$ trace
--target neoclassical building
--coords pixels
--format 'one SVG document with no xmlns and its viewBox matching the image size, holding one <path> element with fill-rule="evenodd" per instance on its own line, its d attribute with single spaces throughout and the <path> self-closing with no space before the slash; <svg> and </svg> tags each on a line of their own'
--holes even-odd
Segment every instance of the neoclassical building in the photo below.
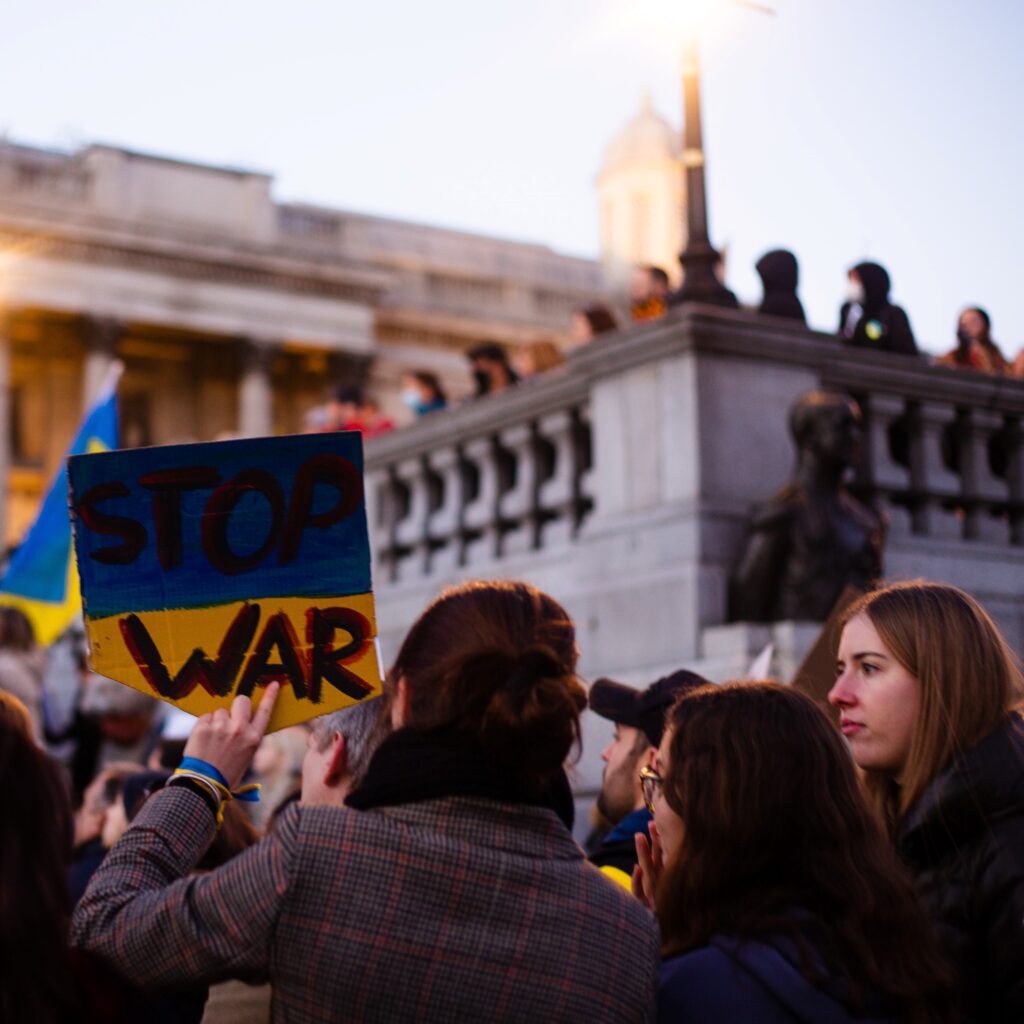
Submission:
<svg viewBox="0 0 1024 1024">
<path fill-rule="evenodd" d="M 0 476 L 6 478 L 0 533 L 8 543 L 22 536 L 86 406 L 116 358 L 126 366 L 120 389 L 123 444 L 131 446 L 298 431 L 304 415 L 338 383 L 366 383 L 389 411 L 396 411 L 398 379 L 407 368 L 433 369 L 449 382 L 456 396 L 469 386 L 463 351 L 483 338 L 514 346 L 535 337 L 565 335 L 573 309 L 605 295 L 600 265 L 532 245 L 320 207 L 274 201 L 270 175 L 225 167 L 201 165 L 96 144 L 71 153 L 0 143 Z"/>
<path fill-rule="evenodd" d="M 600 214 L 602 263 L 606 278 L 613 286 L 623 284 L 636 264 L 654 264 L 666 270 L 674 287 L 682 277 L 678 260 L 685 238 L 685 192 L 679 132 L 655 111 L 650 96 L 645 96 L 637 113 L 613 139 L 607 147 L 597 181 Z"/>
</svg>

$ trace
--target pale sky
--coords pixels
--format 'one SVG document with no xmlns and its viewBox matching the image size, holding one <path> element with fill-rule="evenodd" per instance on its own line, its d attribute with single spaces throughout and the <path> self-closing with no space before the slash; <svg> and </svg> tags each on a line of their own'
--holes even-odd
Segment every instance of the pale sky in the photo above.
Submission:
<svg viewBox="0 0 1024 1024">
<path fill-rule="evenodd" d="M 659 111 L 678 125 L 681 16 L 695 0 L 516 0 L 352 3 L 348 0 L 165 0 L 0 0 L 0 132 L 17 141 L 66 149 L 97 141 L 184 158 L 272 172 L 276 199 L 307 201 L 542 243 L 567 253 L 598 256 L 598 218 L 594 182 L 605 146 L 650 92 Z M 1017 196 L 1024 160 L 1024 0 L 775 0 L 775 18 L 719 2 L 722 9 L 703 28 L 704 108 L 712 241 L 729 249 L 728 282 L 744 302 L 760 297 L 753 263 L 763 250 L 784 244 L 802 261 L 801 294 L 813 326 L 834 330 L 848 266 L 865 257 L 885 263 L 922 345 L 935 352 L 952 347 L 959 308 L 979 303 L 992 314 L 995 337 L 1010 357 L 1024 345 L 1024 306 L 1018 281 L 1024 218 Z"/>
</svg>

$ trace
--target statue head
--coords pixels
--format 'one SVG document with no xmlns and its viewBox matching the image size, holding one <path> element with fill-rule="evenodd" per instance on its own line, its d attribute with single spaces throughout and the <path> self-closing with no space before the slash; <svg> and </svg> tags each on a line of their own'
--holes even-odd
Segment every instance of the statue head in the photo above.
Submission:
<svg viewBox="0 0 1024 1024">
<path fill-rule="evenodd" d="M 840 393 L 814 389 L 804 395 L 790 408 L 789 427 L 801 458 L 811 458 L 823 466 L 848 467 L 854 463 L 858 455 L 862 421 L 860 409 L 854 400 Z"/>
</svg>

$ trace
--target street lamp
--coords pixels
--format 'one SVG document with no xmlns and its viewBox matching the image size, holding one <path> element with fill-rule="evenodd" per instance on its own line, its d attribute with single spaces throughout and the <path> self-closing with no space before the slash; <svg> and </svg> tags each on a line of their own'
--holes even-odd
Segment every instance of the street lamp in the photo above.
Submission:
<svg viewBox="0 0 1024 1024">
<path fill-rule="evenodd" d="M 721 257 L 709 240 L 705 175 L 705 160 L 702 139 L 697 33 L 692 31 L 687 34 L 683 60 L 683 103 L 684 107 L 683 160 L 686 194 L 686 216 L 687 238 L 686 245 L 679 257 L 683 270 L 683 280 L 680 289 L 671 296 L 670 305 L 676 305 L 687 302 L 699 302 L 735 308 L 737 304 L 736 296 L 718 280 L 716 269 Z M 731 0 L 736 4 L 773 16 L 774 10 L 752 0 Z"/>
</svg>

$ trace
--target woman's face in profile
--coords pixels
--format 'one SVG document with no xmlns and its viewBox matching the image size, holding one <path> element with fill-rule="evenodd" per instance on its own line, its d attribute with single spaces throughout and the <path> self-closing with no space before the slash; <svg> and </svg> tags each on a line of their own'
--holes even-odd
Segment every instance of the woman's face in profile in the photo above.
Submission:
<svg viewBox="0 0 1024 1024">
<path fill-rule="evenodd" d="M 862 613 L 852 618 L 844 628 L 839 645 L 836 682 L 829 694 L 829 701 L 840 710 L 840 727 L 848 743 L 855 762 L 862 768 L 888 773 L 898 780 L 907 764 L 919 707 L 919 684 L 884 643 L 868 616 Z"/>
<path fill-rule="evenodd" d="M 664 861 L 668 863 L 675 859 L 682 845 L 684 828 L 682 819 L 669 805 L 665 797 L 663 780 L 662 785 L 656 787 L 653 800 L 654 816 L 661 842 Z M 654 769 L 664 781 L 668 779 L 672 770 L 670 749 L 673 734 L 673 730 L 666 730 L 657 754 Z"/>
</svg>

